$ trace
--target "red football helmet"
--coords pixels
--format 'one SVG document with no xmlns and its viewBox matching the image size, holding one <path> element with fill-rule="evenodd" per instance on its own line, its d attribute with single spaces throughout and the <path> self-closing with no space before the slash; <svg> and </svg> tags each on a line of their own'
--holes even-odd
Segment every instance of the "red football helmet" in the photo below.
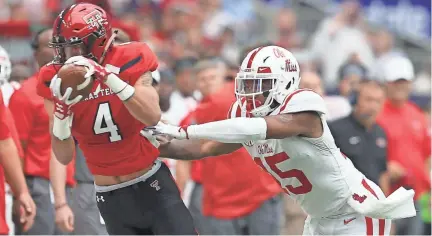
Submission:
<svg viewBox="0 0 432 236">
<path fill-rule="evenodd" d="M 55 60 L 62 63 L 72 56 L 81 55 L 94 60 L 99 63 L 102 63 L 108 50 L 112 44 L 115 36 L 112 32 L 111 19 L 101 7 L 87 3 L 79 3 L 70 6 L 61 12 L 54 22 L 53 29 L 53 37 L 49 45 L 55 49 Z"/>
</svg>

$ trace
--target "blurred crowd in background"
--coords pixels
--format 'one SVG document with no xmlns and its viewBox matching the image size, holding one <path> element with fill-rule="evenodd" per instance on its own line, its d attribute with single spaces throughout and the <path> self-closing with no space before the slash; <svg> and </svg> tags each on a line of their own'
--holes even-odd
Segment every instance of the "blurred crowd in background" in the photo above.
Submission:
<svg viewBox="0 0 432 236">
<path fill-rule="evenodd" d="M 213 116 L 213 120 L 224 119 L 228 110 L 224 111 L 217 101 L 222 96 L 234 96 L 231 85 L 240 63 L 248 51 L 259 46 L 278 45 L 291 51 L 299 61 L 302 76 L 301 87 L 314 90 L 325 98 L 329 112 L 327 118 L 336 142 L 341 149 L 367 177 L 378 184 L 387 195 L 400 186 L 415 189 L 419 216 L 394 222 L 393 233 L 410 235 L 421 234 L 430 235 L 430 173 L 430 104 L 431 82 L 430 33 L 424 37 L 415 37 L 385 24 L 378 24 L 367 18 L 362 3 L 371 3 L 401 2 L 414 4 L 419 1 L 366 1 L 344 0 L 340 1 L 272 0 L 48 0 L 0 0 L 0 44 L 8 53 L 12 61 L 11 82 L 18 86 L 37 71 L 31 39 L 35 32 L 45 27 L 51 27 L 54 19 L 63 8 L 76 2 L 90 2 L 102 7 L 113 16 L 114 27 L 119 30 L 119 37 L 147 43 L 158 56 L 159 68 L 154 77 L 160 93 L 160 102 L 164 120 L 175 125 L 201 123 L 199 114 L 217 112 L 225 113 Z M 249 158 L 242 153 L 192 163 L 168 161 L 201 234 L 272 234 L 277 231 L 283 234 L 301 234 L 306 214 L 280 190 L 275 191 L 268 186 L 265 198 L 250 198 L 246 189 L 264 185 L 256 175 L 236 169 Z M 257 219 L 264 221 L 259 225 L 247 225 Z M 244 231 L 229 228 L 232 222 Z M 277 230 L 264 232 L 265 227 Z M 428 19 L 430 29 L 430 1 Z M 419 14 L 411 16 L 419 18 Z"/>
</svg>

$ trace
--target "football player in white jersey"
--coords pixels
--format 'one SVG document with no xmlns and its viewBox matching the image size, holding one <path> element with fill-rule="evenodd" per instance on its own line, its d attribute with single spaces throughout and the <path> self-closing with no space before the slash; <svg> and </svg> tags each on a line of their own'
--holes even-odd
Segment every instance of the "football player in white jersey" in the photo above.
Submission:
<svg viewBox="0 0 432 236">
<path fill-rule="evenodd" d="M 386 198 L 380 188 L 355 168 L 350 160 L 342 154 L 336 145 L 324 118 L 326 111 L 325 103 L 319 95 L 310 90 L 298 89 L 300 78 L 300 69 L 296 59 L 288 50 L 275 46 L 267 46 L 252 50 L 243 61 L 235 81 L 237 101 L 233 104 L 226 120 L 185 127 L 177 127 L 161 123 L 148 131 L 155 135 L 166 134 L 176 139 L 160 146 L 161 155 L 175 159 L 189 160 L 229 153 L 242 147 L 246 148 L 255 162 L 278 181 L 287 194 L 298 202 L 308 215 L 304 227 L 304 235 L 389 235 L 391 219 L 411 217 L 416 214 L 413 201 L 414 191 L 401 188 Z M 213 140 L 198 142 L 193 140 Z"/>
</svg>

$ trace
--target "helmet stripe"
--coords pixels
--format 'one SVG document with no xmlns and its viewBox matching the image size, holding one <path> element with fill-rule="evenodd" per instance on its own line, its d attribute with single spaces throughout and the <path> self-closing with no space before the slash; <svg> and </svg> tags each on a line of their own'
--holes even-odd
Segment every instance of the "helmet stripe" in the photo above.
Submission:
<svg viewBox="0 0 432 236">
<path fill-rule="evenodd" d="M 260 50 L 264 48 L 265 47 L 260 47 L 252 53 L 248 61 L 247 66 L 246 68 L 250 69 L 252 65 L 252 63 L 255 57 Z"/>
<path fill-rule="evenodd" d="M 61 24 L 63 21 L 63 19 L 65 15 L 69 10 L 75 6 L 75 4 L 72 5 L 62 11 L 59 15 L 59 21 L 57 22 L 56 31 L 56 35 L 59 36 L 60 36 L 61 28 Z"/>
</svg>

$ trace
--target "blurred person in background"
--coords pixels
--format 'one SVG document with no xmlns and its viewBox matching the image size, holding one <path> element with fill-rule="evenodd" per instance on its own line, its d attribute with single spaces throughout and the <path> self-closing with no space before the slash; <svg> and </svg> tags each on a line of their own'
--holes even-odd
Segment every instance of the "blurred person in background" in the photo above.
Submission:
<svg viewBox="0 0 432 236">
<path fill-rule="evenodd" d="M 164 113 L 164 119 L 171 124 L 178 125 L 180 122 L 188 113 L 196 108 L 197 102 L 199 96 L 196 91 L 196 85 L 193 78 L 193 68 L 198 59 L 191 57 L 188 57 L 177 60 L 174 65 L 174 69 L 176 85 L 176 90 L 171 93 L 170 100 L 170 106 L 169 110 Z"/>
<path fill-rule="evenodd" d="M 1 129 L 5 129 L 4 134 L 8 133 L 12 139 L 17 151 L 17 155 L 11 152 L 11 145 L 2 141 L 5 146 L 3 146 L 7 151 L 8 156 L 6 157 L 6 152 L 1 155 L 1 163 L 6 169 L 5 171 L 0 166 L 0 234 L 7 234 L 11 226 L 14 227 L 10 213 L 14 212 L 18 216 L 22 217 L 19 211 L 20 206 L 23 202 L 16 202 L 16 208 L 12 210 L 12 202 L 10 199 L 10 194 L 5 195 L 11 186 L 13 191 L 19 188 L 26 188 L 19 191 L 25 190 L 28 193 L 27 185 L 17 186 L 17 184 L 22 184 L 20 179 L 23 172 L 22 164 L 23 150 L 17 134 L 16 125 L 12 115 L 10 111 L 7 107 L 9 103 L 10 96 L 20 87 L 19 84 L 10 83 L 11 67 L 11 62 L 8 54 L 0 45 L 0 81 L 1 89 L 0 94 L 1 98 L 0 101 L 2 108 L 0 108 L 2 114 L 1 119 L 7 126 Z M 33 212 L 32 220 L 30 219 L 26 222 L 17 222 L 17 224 L 21 226 L 26 232 L 33 225 L 35 212 Z M 8 183 L 14 186 L 5 185 L 5 172 L 8 179 Z M 10 171 L 18 171 L 15 175 L 11 175 Z M 13 228 L 11 232 L 15 233 Z M 7 96 L 7 100 L 3 98 Z M 15 156 L 19 156 L 16 160 Z"/>
<path fill-rule="evenodd" d="M 301 41 L 299 35 L 297 31 L 297 18 L 295 13 L 292 9 L 288 8 L 283 8 L 279 10 L 279 11 L 276 17 L 275 22 L 277 22 L 277 37 L 276 44 L 281 47 L 282 47 L 291 51 L 296 49 L 301 46 Z"/>
<path fill-rule="evenodd" d="M 370 33 L 370 43 L 374 51 L 375 58 L 376 58 L 375 62 L 371 68 L 370 73 L 370 77 L 381 82 L 385 83 L 386 82 L 381 80 L 384 78 L 382 70 L 386 61 L 386 60 L 395 56 L 401 56 L 405 54 L 394 46 L 394 38 L 392 33 L 385 29 L 380 29 Z"/>
<path fill-rule="evenodd" d="M 360 84 L 353 105 L 353 112 L 347 117 L 333 121 L 329 125 L 332 134 L 337 145 L 340 149 L 353 163 L 355 167 L 359 170 L 369 179 L 378 185 L 386 195 L 390 195 L 390 181 L 387 174 L 387 139 L 384 130 L 376 123 L 376 119 L 382 108 L 385 98 L 385 92 L 381 85 L 374 81 L 365 81 Z"/>
<path fill-rule="evenodd" d="M 10 130 L 11 129 L 13 137 L 21 158 L 23 158 L 23 153 L 22 148 L 17 135 L 15 123 L 9 109 L 8 109 L 10 98 L 15 91 L 20 88 L 20 84 L 16 82 L 11 81 L 11 69 L 12 64 L 10 60 L 9 55 L 5 49 L 0 46 L 0 92 L 2 95 L 2 101 L 6 107 L 5 113 L 8 120 Z M 3 191 L 0 194 L 1 197 L 0 202 L 0 214 L 5 215 L 3 213 L 6 209 L 6 219 L 1 216 L 1 221 L 5 221 L 9 226 L 10 228 L 14 227 L 12 216 L 13 206 L 12 202 L 13 202 L 11 194 L 9 194 L 9 185 L 5 184 L 4 179 L 4 174 L 2 170 L 0 170 L 0 191 Z M 5 229 L 0 231 L 0 232 L 6 232 L 8 229 L 7 224 Z M 13 228 L 11 232 L 16 231 Z M 7 193 L 6 198 L 4 194 Z M 7 204 L 5 206 L 5 199 Z M 1 222 L 0 226 L 3 225 Z M 11 213 L 10 215 L 7 213 Z"/>
<path fill-rule="evenodd" d="M 160 70 L 160 74 L 161 80 L 159 84 L 159 88 L 158 93 L 159 91 L 159 104 L 162 112 L 162 119 L 165 119 L 165 113 L 170 109 L 171 105 L 170 100 L 171 95 L 175 89 L 175 77 L 173 73 L 170 69 L 166 68 Z"/>
<path fill-rule="evenodd" d="M 423 65 L 422 65 L 420 70 L 415 79 L 413 82 L 413 92 L 419 95 L 428 96 L 430 96 L 431 92 L 431 84 L 432 80 L 431 75 L 431 60 L 429 60 Z"/>
<path fill-rule="evenodd" d="M 0 86 L 1 92 L 3 95 L 3 99 L 6 106 L 8 106 L 10 98 L 14 92 L 18 89 L 19 89 L 20 85 L 15 82 L 10 82 L 10 80 L 12 69 L 12 64 L 10 60 L 9 55 L 5 49 L 1 46 L 0 47 L 0 69 L 1 67 L 0 74 Z"/>
<path fill-rule="evenodd" d="M 173 83 L 174 85 L 174 79 L 172 73 L 166 69 L 160 70 L 162 71 L 156 70 L 151 73 L 153 78 L 152 85 L 159 94 L 159 102 L 162 113 L 161 120 L 164 120 L 164 113 L 169 109 L 170 105 L 170 96 L 174 88 Z M 161 158 L 163 160 L 170 170 L 173 176 L 176 176 L 176 169 L 177 161 L 172 159 Z M 200 232 L 198 227 L 195 227 L 199 230 L 197 231 Z M 196 222 L 194 222 L 195 226 L 196 226 Z"/>
<path fill-rule="evenodd" d="M 386 87 L 387 99 L 384 104 L 383 109 L 378 117 L 377 122 L 386 131 L 388 150 L 388 163 L 387 167 L 390 180 L 392 184 L 390 192 L 394 191 L 401 186 L 408 188 L 414 189 L 416 193 L 415 200 L 419 200 L 426 194 L 430 194 L 431 185 L 430 176 L 427 165 L 431 153 L 430 144 L 429 126 L 421 110 L 415 105 L 408 100 L 412 89 L 412 81 L 414 78 L 414 71 L 412 63 L 408 58 L 400 56 L 396 56 L 388 59 L 384 64 L 382 70 L 383 74 L 383 78 L 386 82 Z M 395 235 L 419 235 L 424 234 L 422 222 L 420 213 L 415 217 L 397 220 L 394 221 L 396 228 Z"/>
<path fill-rule="evenodd" d="M 354 60 L 350 60 L 340 67 L 338 72 L 339 86 L 338 84 L 339 90 L 339 95 L 351 101 L 352 100 L 352 96 L 357 90 L 359 84 L 363 80 L 367 78 L 367 69 L 360 63 Z"/>
<path fill-rule="evenodd" d="M 12 71 L 10 77 L 10 82 L 11 84 L 15 83 L 16 86 L 17 84 L 22 82 L 26 79 L 30 77 L 32 74 L 31 70 L 28 66 L 20 64 L 13 64 L 12 69 Z"/>
<path fill-rule="evenodd" d="M 202 234 L 227 235 L 239 235 L 243 234 L 260 235 L 275 235 L 280 234 L 283 206 L 282 208 L 281 188 L 271 177 L 265 173 L 252 162 L 246 150 L 242 148 L 234 153 L 202 160 L 201 181 L 203 190 L 202 203 L 202 211 L 205 218 L 205 228 Z M 230 106 L 235 100 L 233 82 L 225 83 L 226 66 L 220 59 L 206 59 L 198 62 L 194 70 L 198 90 L 204 95 L 195 112 L 194 116 L 197 124 L 226 119 Z M 231 166 L 236 166 L 235 170 Z"/>
<path fill-rule="evenodd" d="M 429 193 L 427 194 L 423 194 L 419 200 L 419 205 L 422 210 L 421 211 L 421 216 L 424 223 L 424 229 L 423 234 L 426 235 L 431 235 L 431 220 L 432 216 L 431 211 L 431 194 Z M 430 139 L 431 133 L 431 105 L 430 101 L 427 105 L 422 108 L 422 112 L 423 111 L 427 121 L 428 127 L 428 134 Z M 430 157 L 427 161 L 427 170 L 432 176 L 431 161 Z"/>
<path fill-rule="evenodd" d="M 346 117 L 351 111 L 351 105 L 345 97 L 339 96 L 330 95 L 330 96 L 326 95 L 323 84 L 322 85 L 322 80 L 318 74 L 314 72 L 310 71 L 301 72 L 300 88 L 310 89 L 319 94 L 325 101 L 328 112 L 326 115 L 326 121 L 330 121 L 344 117 Z"/>
<path fill-rule="evenodd" d="M 0 93 L 0 234 L 5 235 L 9 234 L 9 228 L 6 219 L 9 218 L 6 214 L 5 189 L 5 177 L 11 188 L 15 203 L 15 207 L 14 211 L 20 219 L 15 223 L 22 227 L 22 231 L 26 232 L 33 226 L 37 208 L 30 194 L 28 185 L 26 183 L 22 167 L 22 161 L 23 151 L 18 136 L 13 118 L 8 109 L 4 103 L 2 93 Z M 13 229 L 14 234 L 18 234 Z"/>
<path fill-rule="evenodd" d="M 67 233 L 55 225 L 58 211 L 67 206 L 67 200 L 71 193 L 71 188 L 76 184 L 73 175 L 74 168 L 73 164 L 68 166 L 67 170 L 62 173 L 66 175 L 64 179 L 58 179 L 58 181 L 67 183 L 66 189 L 62 183 L 63 189 L 54 191 L 63 195 L 54 194 L 54 199 L 51 198 L 50 173 L 50 160 L 56 158 L 52 158 L 51 145 L 51 139 L 49 129 L 49 117 L 45 110 L 43 99 L 36 94 L 37 77 L 38 71 L 35 74 L 22 83 L 22 87 L 12 95 L 10 102 L 10 109 L 13 115 L 17 125 L 18 135 L 24 150 L 24 172 L 32 195 L 39 210 L 37 212 L 34 225 L 28 232 L 24 232 L 18 227 L 16 231 L 17 234 L 62 234 Z M 52 34 L 52 30 L 47 28 L 36 33 L 31 43 L 35 58 L 39 67 L 51 62 L 53 58 L 54 54 L 53 50 L 47 46 Z M 57 185 L 53 181 L 53 188 L 56 189 Z"/>
<path fill-rule="evenodd" d="M 350 55 L 357 54 L 359 61 L 367 67 L 371 67 L 374 61 L 374 57 L 373 52 L 366 35 L 363 31 L 363 18 L 361 14 L 361 6 L 357 0 L 343 0 L 341 4 L 341 10 L 335 15 L 323 20 L 315 33 L 312 37 L 311 46 L 311 50 L 320 64 L 322 69 L 324 82 L 326 88 L 335 88 L 337 85 L 337 72 L 341 65 L 349 59 Z"/>
<path fill-rule="evenodd" d="M 196 227 L 199 232 L 208 232 L 210 227 L 206 224 L 206 220 L 203 214 L 203 197 L 202 174 L 202 164 L 199 160 L 195 161 L 185 161 L 177 160 L 176 163 L 175 174 L 176 172 L 176 181 L 179 188 L 182 194 L 182 198 L 192 215 Z M 196 124 L 195 110 L 189 113 L 180 123 L 181 126 L 186 126 Z"/>
<path fill-rule="evenodd" d="M 114 40 L 114 44 L 120 44 L 130 42 L 130 36 L 123 30 L 119 28 L 113 28 L 113 32 L 117 32 L 117 34 Z"/>
</svg>

